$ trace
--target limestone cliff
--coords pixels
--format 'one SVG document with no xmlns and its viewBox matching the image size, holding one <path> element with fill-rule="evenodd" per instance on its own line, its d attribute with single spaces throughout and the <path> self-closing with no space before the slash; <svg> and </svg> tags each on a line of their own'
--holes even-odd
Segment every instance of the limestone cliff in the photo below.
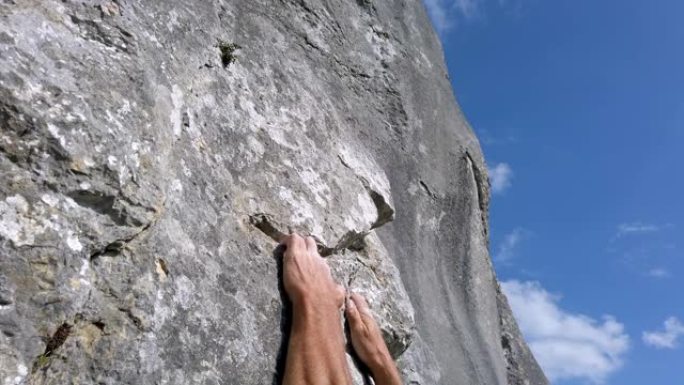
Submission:
<svg viewBox="0 0 684 385">
<path fill-rule="evenodd" d="M 368 297 L 408 384 L 544 384 L 548 383 L 524 343 L 496 281 L 487 250 L 488 181 L 479 144 L 454 101 L 439 43 L 419 0 L 208 0 L 204 1 L 1 0 L 0 8 L 0 383 L 6 384 L 276 384 L 281 373 L 288 320 L 287 302 L 279 288 L 274 237 L 291 229 L 317 236 L 337 279 Z"/>
</svg>

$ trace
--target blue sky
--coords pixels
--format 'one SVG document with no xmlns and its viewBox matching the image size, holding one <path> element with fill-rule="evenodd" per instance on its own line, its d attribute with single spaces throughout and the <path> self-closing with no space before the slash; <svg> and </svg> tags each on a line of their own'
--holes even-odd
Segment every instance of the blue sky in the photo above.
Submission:
<svg viewBox="0 0 684 385">
<path fill-rule="evenodd" d="M 684 379 L 684 213 L 684 4 L 679 0 L 587 0 L 565 1 L 521 0 L 424 0 L 443 42 L 451 80 L 460 105 L 480 139 L 490 169 L 493 191 L 491 211 L 492 253 L 496 269 L 530 345 L 555 385 L 606 384 L 612 385 L 681 384 Z"/>
</svg>

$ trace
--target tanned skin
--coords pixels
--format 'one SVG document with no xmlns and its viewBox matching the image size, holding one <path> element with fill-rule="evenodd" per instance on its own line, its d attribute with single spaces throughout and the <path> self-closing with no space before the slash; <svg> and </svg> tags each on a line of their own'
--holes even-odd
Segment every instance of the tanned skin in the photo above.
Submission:
<svg viewBox="0 0 684 385">
<path fill-rule="evenodd" d="M 375 385 L 402 385 L 401 377 L 384 341 L 380 330 L 371 313 L 368 305 L 364 297 L 356 293 L 352 293 L 348 299 L 345 314 L 350 327 L 350 332 L 352 343 L 354 350 L 360 359 L 370 369 Z"/>
<path fill-rule="evenodd" d="M 345 354 L 345 345 L 343 328 L 340 317 L 346 294 L 344 288 L 335 282 L 325 261 L 318 253 L 315 241 L 310 237 L 303 238 L 295 233 L 283 238 L 280 242 L 286 247 L 283 257 L 283 285 L 293 305 L 293 318 L 284 376 L 283 385 L 351 385 L 352 381 Z M 382 337 L 380 330 L 372 316 L 367 303 L 361 295 L 352 293 L 346 301 L 345 314 L 349 323 L 353 348 L 359 357 L 369 368 L 376 385 L 401 385 L 401 379 Z"/>
<path fill-rule="evenodd" d="M 343 329 L 340 319 L 340 310 L 344 302 L 345 294 L 344 288 L 336 284 L 332 278 L 328 265 L 318 253 L 315 241 L 311 237 L 303 238 L 295 233 L 286 237 L 283 242 L 286 248 L 283 257 L 283 285 L 293 305 L 293 318 L 284 376 L 283 385 L 324 385 L 351 385 L 351 377 L 346 363 Z"/>
</svg>

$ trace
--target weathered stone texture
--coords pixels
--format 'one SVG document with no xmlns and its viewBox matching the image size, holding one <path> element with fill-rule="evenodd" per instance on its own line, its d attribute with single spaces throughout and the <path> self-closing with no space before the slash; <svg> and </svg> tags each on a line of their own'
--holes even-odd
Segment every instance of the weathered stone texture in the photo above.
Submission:
<svg viewBox="0 0 684 385">
<path fill-rule="evenodd" d="M 367 295 L 408 384 L 547 384 L 543 375 L 526 347 L 495 280 L 487 250 L 488 182 L 479 143 L 455 104 L 440 47 L 420 1 L 408 0 L 101 1 L 1 0 L 0 9 L 0 384 L 263 384 L 278 381 L 288 320 L 287 302 L 279 289 L 274 237 L 291 229 L 315 235 L 338 280 Z"/>
</svg>

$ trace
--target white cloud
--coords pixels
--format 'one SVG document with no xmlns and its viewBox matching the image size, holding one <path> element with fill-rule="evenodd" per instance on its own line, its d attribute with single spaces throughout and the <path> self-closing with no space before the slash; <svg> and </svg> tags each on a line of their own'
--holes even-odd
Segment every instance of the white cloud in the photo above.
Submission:
<svg viewBox="0 0 684 385">
<path fill-rule="evenodd" d="M 452 0 L 453 8 L 459 12 L 466 17 L 472 17 L 476 12 L 481 1 L 482 0 Z"/>
<path fill-rule="evenodd" d="M 651 233 L 659 231 L 661 228 L 660 226 L 652 224 L 647 224 L 640 222 L 634 222 L 632 223 L 623 223 L 618 225 L 616 236 L 618 238 L 628 235 L 636 234 L 640 234 Z"/>
<path fill-rule="evenodd" d="M 604 383 L 608 376 L 622 367 L 623 363 L 622 358 L 629 348 L 629 337 L 624 331 L 624 326 L 611 316 L 603 316 L 602 322 L 584 315 L 571 313 L 559 308 L 560 297 L 550 294 L 537 282 L 521 282 L 514 279 L 501 284 L 523 333 L 536 358 L 551 382 L 567 379 L 582 379 L 598 384 Z"/>
<path fill-rule="evenodd" d="M 515 250 L 519 243 L 530 233 L 526 230 L 521 228 L 515 228 L 513 231 L 507 234 L 499 245 L 497 252 L 494 258 L 497 262 L 502 262 L 504 263 L 510 261 L 515 255 Z"/>
<path fill-rule="evenodd" d="M 511 181 L 513 177 L 513 172 L 510 166 L 506 163 L 500 163 L 495 166 L 491 168 L 488 168 L 488 171 L 491 185 L 491 189 L 494 194 L 498 194 L 502 193 L 511 186 Z"/>
<path fill-rule="evenodd" d="M 424 3 L 429 14 L 438 32 L 442 33 L 453 27 L 457 18 L 471 18 L 477 12 L 479 5 L 483 0 L 424 0 Z"/>
<path fill-rule="evenodd" d="M 429 15 L 437 31 L 441 33 L 445 31 L 451 27 L 451 22 L 449 17 L 447 8 L 442 0 L 423 0 Z"/>
<path fill-rule="evenodd" d="M 477 136 L 480 142 L 485 145 L 507 145 L 516 143 L 518 142 L 518 138 L 512 135 L 507 135 L 496 136 L 492 134 L 489 130 L 485 129 L 477 129 Z"/>
<path fill-rule="evenodd" d="M 645 344 L 658 348 L 665 349 L 673 349 L 678 347 L 678 341 L 679 337 L 684 336 L 684 325 L 675 317 L 669 317 L 664 323 L 664 330 L 662 331 L 643 332 L 642 339 Z"/>
<path fill-rule="evenodd" d="M 475 19 L 482 18 L 487 3 L 497 5 L 499 10 L 506 10 L 513 15 L 520 16 L 525 0 L 426 0 L 422 0 L 438 33 L 443 34 L 459 24 L 460 21 L 468 21 Z M 492 9 L 487 10 L 492 12 Z"/>
<path fill-rule="evenodd" d="M 670 276 L 670 275 L 669 271 L 663 268 L 652 268 L 652 269 L 648 271 L 647 275 L 654 278 L 666 278 Z"/>
</svg>

